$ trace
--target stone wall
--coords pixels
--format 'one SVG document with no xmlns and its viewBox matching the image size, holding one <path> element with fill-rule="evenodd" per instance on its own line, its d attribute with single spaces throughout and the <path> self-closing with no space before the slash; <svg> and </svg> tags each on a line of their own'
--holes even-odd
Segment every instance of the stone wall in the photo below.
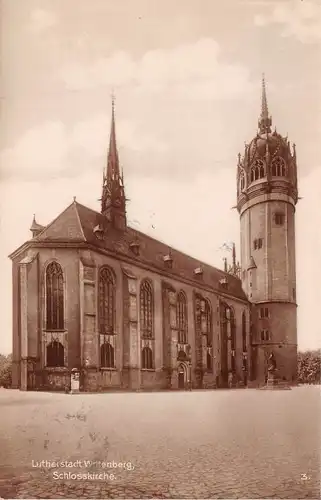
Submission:
<svg viewBox="0 0 321 500">
<path fill-rule="evenodd" d="M 219 302 L 222 298 L 233 308 L 236 322 L 236 369 L 238 378 L 242 376 L 242 312 L 248 309 L 248 303 L 202 289 L 201 277 L 199 287 L 180 282 L 134 264 L 124 263 L 117 259 L 94 251 L 60 248 L 38 248 L 37 266 L 21 274 L 19 283 L 17 267 L 14 267 L 15 291 L 19 286 L 23 291 L 19 305 L 24 311 L 21 325 L 27 324 L 28 333 L 27 342 L 30 356 L 39 357 L 35 367 L 37 386 L 47 389 L 63 389 L 70 384 L 70 370 L 76 367 L 81 369 L 81 388 L 86 391 L 102 391 L 114 389 L 133 390 L 154 390 L 170 388 L 178 389 L 178 345 L 176 315 L 176 305 L 177 295 L 181 290 L 185 294 L 187 301 L 188 332 L 188 343 L 191 347 L 191 374 L 193 387 L 215 388 L 220 370 L 220 342 L 221 330 L 220 325 Z M 46 331 L 45 312 L 45 268 L 54 259 L 61 265 L 64 275 L 65 329 L 59 333 L 59 340 L 65 345 L 65 367 L 59 370 L 46 368 L 46 349 L 51 333 Z M 100 364 L 100 348 L 98 330 L 98 295 L 97 282 L 99 270 L 104 265 L 109 266 L 115 276 L 116 292 L 116 322 L 113 340 L 115 348 L 115 369 L 101 369 Z M 211 303 L 213 342 L 213 371 L 203 373 L 203 385 L 198 382 L 196 351 L 196 337 L 194 307 L 194 296 L 196 292 Z M 154 353 L 154 366 L 152 370 L 141 370 L 141 349 L 139 293 L 141 284 L 144 279 L 148 279 L 152 283 L 154 298 L 154 336 L 152 342 Z M 20 355 L 21 342 L 18 338 L 20 330 L 15 322 L 14 339 L 15 345 L 14 354 L 17 360 Z M 207 354 L 203 332 L 200 332 L 202 366 L 205 367 Z M 32 312 L 25 315 L 25 296 Z M 25 287 L 26 276 L 28 276 L 29 289 Z M 17 371 L 15 381 L 19 384 Z"/>
</svg>

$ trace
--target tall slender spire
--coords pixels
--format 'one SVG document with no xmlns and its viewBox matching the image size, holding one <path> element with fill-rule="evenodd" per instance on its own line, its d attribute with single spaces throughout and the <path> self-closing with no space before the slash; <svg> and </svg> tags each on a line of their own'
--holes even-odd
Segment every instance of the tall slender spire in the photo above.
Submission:
<svg viewBox="0 0 321 500">
<path fill-rule="evenodd" d="M 262 90 L 261 111 L 261 115 L 259 121 L 259 129 L 261 134 L 264 133 L 270 133 L 271 131 L 272 120 L 270 116 L 269 116 L 267 100 L 266 91 L 266 87 L 264 74 L 263 73 L 262 80 Z"/>
<path fill-rule="evenodd" d="M 111 125 L 109 146 L 106 169 L 103 178 L 103 188 L 101 202 L 101 210 L 102 214 L 106 215 L 110 222 L 116 227 L 123 230 L 126 226 L 126 216 L 125 197 L 123 181 L 123 177 L 120 172 L 119 158 L 118 155 L 116 139 L 115 114 L 115 99 L 112 94 L 112 108 Z"/>
</svg>

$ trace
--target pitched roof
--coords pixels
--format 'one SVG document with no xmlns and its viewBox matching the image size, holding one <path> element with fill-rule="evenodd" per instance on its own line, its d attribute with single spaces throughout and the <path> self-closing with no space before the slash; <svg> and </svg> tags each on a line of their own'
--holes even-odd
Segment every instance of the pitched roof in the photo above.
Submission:
<svg viewBox="0 0 321 500">
<path fill-rule="evenodd" d="M 84 235 L 77 208 L 77 204 L 78 203 L 74 202 L 66 208 L 62 213 L 47 226 L 42 230 L 34 240 L 41 241 L 53 240 L 56 241 L 81 241 L 85 243 L 86 239 Z"/>
<path fill-rule="evenodd" d="M 152 267 L 156 270 L 165 271 L 175 279 L 183 278 L 194 281 L 197 286 L 206 286 L 217 290 L 220 289 L 220 281 L 227 277 L 228 281 L 228 289 L 222 290 L 223 293 L 237 297 L 243 300 L 247 300 L 239 279 L 221 270 L 204 263 L 177 250 L 141 232 L 129 227 L 124 232 L 116 230 L 107 225 L 106 217 L 99 213 L 74 201 L 51 223 L 36 237 L 32 241 L 47 242 L 86 242 L 98 248 L 107 250 L 124 255 L 134 261 L 143 263 Z M 134 242 L 139 243 L 139 254 L 135 255 L 130 245 Z M 170 255 L 172 260 L 172 267 L 165 266 L 164 257 Z M 104 238 L 98 237 L 97 228 L 104 230 Z M 194 274 L 196 269 L 202 269 L 201 275 Z"/>
</svg>

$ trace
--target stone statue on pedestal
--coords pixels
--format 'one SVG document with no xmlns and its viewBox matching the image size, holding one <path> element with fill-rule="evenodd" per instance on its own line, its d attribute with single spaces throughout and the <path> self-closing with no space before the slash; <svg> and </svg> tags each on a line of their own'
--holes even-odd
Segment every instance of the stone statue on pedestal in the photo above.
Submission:
<svg viewBox="0 0 321 500">
<path fill-rule="evenodd" d="M 268 372 L 273 373 L 276 371 L 276 363 L 273 352 L 271 353 L 269 357 L 269 359 Z"/>
</svg>

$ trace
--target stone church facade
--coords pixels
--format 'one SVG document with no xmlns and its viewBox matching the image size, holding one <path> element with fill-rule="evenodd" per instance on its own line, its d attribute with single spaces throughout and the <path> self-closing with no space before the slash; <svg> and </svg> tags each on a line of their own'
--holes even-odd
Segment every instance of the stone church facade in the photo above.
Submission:
<svg viewBox="0 0 321 500">
<path fill-rule="evenodd" d="M 123 176 L 120 171 L 116 140 L 114 110 L 113 104 L 109 150 L 101 198 L 101 212 L 96 212 L 74 200 L 50 225 L 42 226 L 34 220 L 31 228 L 32 238 L 10 255 L 13 268 L 13 386 L 22 390 L 63 390 L 70 385 L 71 370 L 77 368 L 80 372 L 80 386 L 82 391 L 189 389 L 259 386 L 266 382 L 268 355 L 274 353 L 280 377 L 295 384 L 297 351 L 296 324 L 294 214 L 297 200 L 296 157 L 287 140 L 271 129 L 271 119 L 268 114 L 264 81 L 258 134 L 239 157 L 237 169 L 237 208 L 240 214 L 241 238 L 241 265 L 236 264 L 234 247 L 232 265 L 220 270 L 198 261 L 128 226 L 126 218 L 126 202 Z"/>
</svg>

